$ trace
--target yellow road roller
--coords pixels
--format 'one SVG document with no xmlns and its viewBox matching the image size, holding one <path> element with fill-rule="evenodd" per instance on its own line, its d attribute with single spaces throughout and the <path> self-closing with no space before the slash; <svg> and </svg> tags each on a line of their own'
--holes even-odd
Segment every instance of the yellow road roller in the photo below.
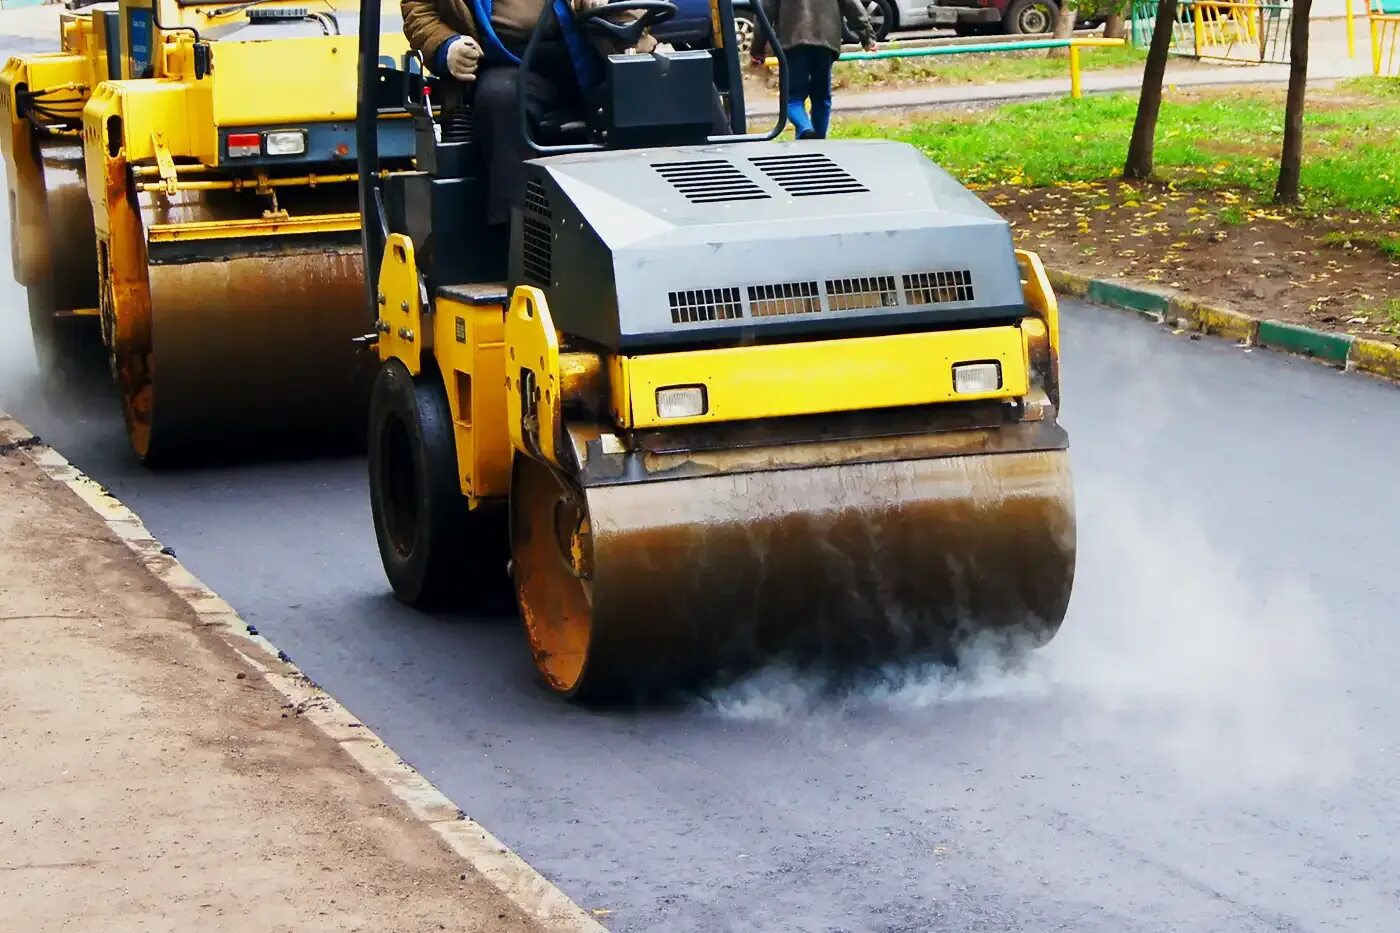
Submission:
<svg viewBox="0 0 1400 933">
<path fill-rule="evenodd" d="M 9 123 L 0 140 L 6 165 L 15 275 L 29 292 L 30 318 L 42 366 L 60 373 L 73 354 L 105 346 L 119 388 L 131 447 L 149 465 L 227 444 L 244 449 L 281 435 L 305 443 L 322 436 L 359 433 L 373 362 L 351 342 L 365 330 L 356 195 L 355 86 L 357 4 L 326 0 L 315 3 L 122 0 L 62 12 L 60 51 L 12 57 L 0 72 L 0 101 Z M 375 88 L 380 159 L 385 171 L 408 166 L 414 139 L 398 87 Z M 382 52 L 389 63 L 408 49 L 398 20 L 388 19 Z"/>
<path fill-rule="evenodd" d="M 519 117 L 534 150 L 506 238 L 483 221 L 483 171 L 474 139 L 435 127 L 430 106 L 414 111 L 418 170 L 384 178 L 372 147 L 372 111 L 360 110 L 361 198 L 378 370 L 369 408 L 369 484 L 377 542 L 392 591 L 412 606 L 474 605 L 512 584 L 531 653 L 545 686 L 564 697 L 635 695 L 741 671 L 767 659 L 866 666 L 913 658 L 947 658 L 963 640 L 991 630 L 1048 640 L 1065 616 L 1073 577 L 1075 527 L 1066 433 L 1059 424 L 1059 325 L 1056 301 L 1036 256 L 1015 250 L 1008 223 L 914 148 L 886 141 L 780 141 L 782 117 L 768 133 L 747 134 L 730 0 L 716 0 L 714 48 L 607 56 L 580 112 Z M 373 11 L 362 11 L 361 95 L 387 78 L 373 47 Z M 633 13 L 639 30 L 675 14 L 666 0 L 617 0 L 606 9 Z M 732 132 L 715 136 L 714 101 L 724 105 Z"/>
</svg>

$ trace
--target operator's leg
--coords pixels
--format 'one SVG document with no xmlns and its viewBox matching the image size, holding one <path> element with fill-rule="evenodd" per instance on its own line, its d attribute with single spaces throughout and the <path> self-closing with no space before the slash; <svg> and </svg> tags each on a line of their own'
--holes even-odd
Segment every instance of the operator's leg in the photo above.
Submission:
<svg viewBox="0 0 1400 933">
<path fill-rule="evenodd" d="M 832 104 L 832 58 L 827 50 L 813 48 L 812 67 L 810 74 L 810 82 L 811 118 L 816 138 L 826 139 L 828 130 Z"/>
<path fill-rule="evenodd" d="M 493 226 L 508 223 L 512 205 L 523 200 L 525 177 L 523 162 L 535 155 L 526 142 L 520 126 L 518 107 L 519 67 L 500 65 L 482 69 L 476 82 L 474 102 L 474 126 L 487 176 L 487 224 Z M 547 112 L 564 108 L 568 102 L 565 94 L 556 83 L 537 73 L 530 73 L 526 82 L 526 110 L 532 122 Z"/>
<path fill-rule="evenodd" d="M 806 109 L 806 100 L 810 92 L 809 59 L 808 53 L 814 50 L 804 45 L 784 50 L 789 72 L 787 80 L 788 85 L 786 106 L 788 118 L 793 125 L 798 139 L 809 138 L 815 131 Z"/>
</svg>

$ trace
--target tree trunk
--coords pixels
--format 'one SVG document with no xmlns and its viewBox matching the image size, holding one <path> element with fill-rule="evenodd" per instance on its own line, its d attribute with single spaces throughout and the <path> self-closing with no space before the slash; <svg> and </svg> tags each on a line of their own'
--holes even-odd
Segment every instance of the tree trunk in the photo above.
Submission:
<svg viewBox="0 0 1400 933">
<path fill-rule="evenodd" d="M 1126 18 L 1123 12 L 1116 12 L 1108 15 L 1105 20 L 1104 33 L 1104 38 L 1127 38 Z"/>
<path fill-rule="evenodd" d="M 1292 11 L 1290 67 L 1290 77 L 1287 95 L 1283 142 L 1279 174 L 1275 191 L 1275 201 L 1282 204 L 1297 204 L 1300 200 L 1300 179 L 1302 163 L 1303 133 L 1308 56 L 1310 11 L 1312 0 L 1294 0 Z"/>
<path fill-rule="evenodd" d="M 1160 0 L 1144 70 L 1142 87 L 1134 126 L 1123 174 L 1126 179 L 1148 179 L 1153 172 L 1155 134 L 1161 103 L 1163 82 L 1177 9 L 1177 0 Z"/>
<path fill-rule="evenodd" d="M 1074 5 L 1068 0 L 1064 0 L 1055 21 L 1053 37 L 1059 39 L 1067 39 L 1072 37 L 1077 16 L 1077 11 Z M 1047 54 L 1052 58 L 1064 58 L 1068 56 L 1069 49 L 1065 48 L 1051 48 Z"/>
</svg>

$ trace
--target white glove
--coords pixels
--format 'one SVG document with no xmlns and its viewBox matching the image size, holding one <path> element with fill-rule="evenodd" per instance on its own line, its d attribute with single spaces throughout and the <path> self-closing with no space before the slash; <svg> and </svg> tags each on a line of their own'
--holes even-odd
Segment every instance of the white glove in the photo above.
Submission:
<svg viewBox="0 0 1400 933">
<path fill-rule="evenodd" d="M 477 41 L 468 36 L 462 36 L 452 41 L 447 53 L 447 67 L 451 77 L 464 82 L 471 82 L 475 80 L 483 51 Z"/>
</svg>

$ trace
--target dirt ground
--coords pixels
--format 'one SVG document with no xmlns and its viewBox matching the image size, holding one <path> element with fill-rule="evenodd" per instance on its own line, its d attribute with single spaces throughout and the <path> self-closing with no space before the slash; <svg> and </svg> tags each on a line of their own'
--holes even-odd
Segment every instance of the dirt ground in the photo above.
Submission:
<svg viewBox="0 0 1400 933">
<path fill-rule="evenodd" d="M 435 930 L 524 931 L 536 928 L 323 734 L 281 707 L 285 701 L 213 633 L 198 630 L 191 614 L 69 490 L 45 478 L 27 459 L 0 445 L 0 799 L 0 931 L 53 930 Z"/>
<path fill-rule="evenodd" d="M 1013 224 L 1018 246 L 1038 251 L 1046 264 L 1102 278 L 1120 277 L 1182 290 L 1197 300 L 1256 315 L 1400 344 L 1400 264 L 1372 244 L 1373 238 L 1396 235 L 1374 219 L 1341 211 L 1315 217 L 1293 216 L 1246 204 L 1241 196 L 1231 191 L 1203 192 L 1175 190 L 1160 184 L 1132 185 L 1116 182 L 1029 189 L 998 187 L 980 193 Z"/>
</svg>

